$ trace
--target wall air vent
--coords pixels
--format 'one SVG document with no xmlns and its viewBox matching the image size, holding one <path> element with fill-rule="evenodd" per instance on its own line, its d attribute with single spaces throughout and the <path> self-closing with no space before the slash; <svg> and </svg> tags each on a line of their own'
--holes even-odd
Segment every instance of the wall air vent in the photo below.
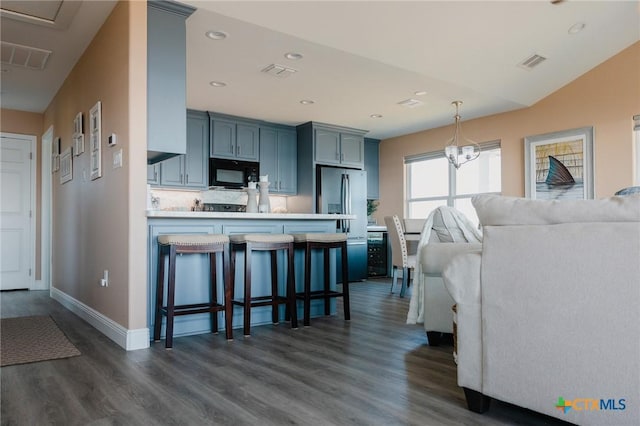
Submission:
<svg viewBox="0 0 640 426">
<path fill-rule="evenodd" d="M 546 60 L 547 58 L 537 54 L 533 54 L 520 63 L 519 62 L 518 67 L 528 70 L 531 70 Z"/>
<path fill-rule="evenodd" d="M 400 105 L 409 108 L 415 108 L 424 105 L 424 102 L 414 99 L 407 99 L 397 103 Z"/>
<path fill-rule="evenodd" d="M 6 64 L 37 70 L 43 70 L 52 51 L 26 46 L 1 41 L 1 60 L 2 64 Z"/>
<path fill-rule="evenodd" d="M 271 64 L 260 71 L 266 74 L 280 78 L 286 78 L 298 71 L 295 69 L 276 64 Z"/>
</svg>

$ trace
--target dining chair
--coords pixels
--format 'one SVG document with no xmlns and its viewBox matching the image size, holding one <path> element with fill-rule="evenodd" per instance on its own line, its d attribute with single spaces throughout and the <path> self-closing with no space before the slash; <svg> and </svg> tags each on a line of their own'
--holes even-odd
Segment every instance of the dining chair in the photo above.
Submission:
<svg viewBox="0 0 640 426">
<path fill-rule="evenodd" d="M 400 297 L 404 297 L 406 290 L 410 283 L 411 275 L 411 271 L 416 267 L 416 254 L 409 255 L 407 249 L 407 243 L 405 239 L 404 232 L 400 218 L 396 215 L 384 217 L 391 244 L 392 254 L 392 264 L 393 268 L 392 276 L 391 293 L 393 293 L 393 289 L 397 282 L 398 274 L 398 268 L 402 268 L 402 284 L 400 293 Z"/>
</svg>

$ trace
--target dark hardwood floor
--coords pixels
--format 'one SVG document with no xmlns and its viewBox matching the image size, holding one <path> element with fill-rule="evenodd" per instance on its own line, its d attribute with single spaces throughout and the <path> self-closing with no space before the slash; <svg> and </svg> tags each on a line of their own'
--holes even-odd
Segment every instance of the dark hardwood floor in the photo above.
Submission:
<svg viewBox="0 0 640 426">
<path fill-rule="evenodd" d="M 352 321 L 344 322 L 341 315 L 311 320 L 311 327 L 291 330 L 287 324 L 252 327 L 252 337 L 243 339 L 239 329 L 234 340 L 227 343 L 223 333 L 175 338 L 173 350 L 165 350 L 164 342 L 152 344 L 150 349 L 127 352 L 49 297 L 46 291 L 4 292 L 0 294 L 2 317 L 50 314 L 83 355 L 78 357 L 1 368 L 1 425 L 227 425 L 283 425 L 528 425 L 561 424 L 557 420 L 493 400 L 489 413 L 480 415 L 467 411 L 462 390 L 457 387 L 451 346 L 428 347 L 423 327 L 405 325 L 409 299 L 389 294 L 389 281 L 385 279 L 351 284 Z"/>
</svg>

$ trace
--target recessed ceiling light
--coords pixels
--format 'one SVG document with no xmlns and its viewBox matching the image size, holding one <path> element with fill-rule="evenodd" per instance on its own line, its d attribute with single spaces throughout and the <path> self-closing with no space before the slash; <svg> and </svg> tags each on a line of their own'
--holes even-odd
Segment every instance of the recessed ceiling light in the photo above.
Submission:
<svg viewBox="0 0 640 426">
<path fill-rule="evenodd" d="M 305 105 L 310 105 L 316 103 L 312 100 L 311 100 L 303 99 L 305 100 L 300 100 L 300 104 Z"/>
<path fill-rule="evenodd" d="M 568 34 L 572 35 L 575 34 L 579 33 L 581 31 L 585 28 L 586 24 L 581 22 L 578 22 L 570 27 L 568 30 Z"/>
<path fill-rule="evenodd" d="M 290 60 L 299 60 L 303 58 L 303 55 L 299 53 L 293 52 L 289 52 L 285 54 L 284 57 Z"/>
<path fill-rule="evenodd" d="M 423 96 L 427 94 L 427 92 L 425 91 L 418 91 L 414 92 L 414 95 L 419 96 Z"/>
<path fill-rule="evenodd" d="M 377 119 L 384 117 L 380 114 L 372 114 L 371 113 L 370 118 Z"/>
<path fill-rule="evenodd" d="M 226 85 L 226 83 L 218 81 L 211 81 L 209 84 L 214 87 L 225 87 Z"/>
<path fill-rule="evenodd" d="M 218 31 L 210 30 L 205 33 L 206 37 L 207 37 L 214 40 L 222 40 L 226 39 L 229 36 L 227 32 L 222 31 Z"/>
</svg>

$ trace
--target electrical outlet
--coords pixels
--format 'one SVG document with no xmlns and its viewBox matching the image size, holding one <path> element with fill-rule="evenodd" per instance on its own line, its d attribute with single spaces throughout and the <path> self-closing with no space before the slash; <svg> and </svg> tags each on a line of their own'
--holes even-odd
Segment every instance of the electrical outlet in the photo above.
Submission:
<svg viewBox="0 0 640 426">
<path fill-rule="evenodd" d="M 102 279 L 100 281 L 100 285 L 103 287 L 108 287 L 109 284 L 108 279 L 109 279 L 108 277 L 109 273 L 108 270 L 104 270 L 104 274 Z"/>
</svg>

